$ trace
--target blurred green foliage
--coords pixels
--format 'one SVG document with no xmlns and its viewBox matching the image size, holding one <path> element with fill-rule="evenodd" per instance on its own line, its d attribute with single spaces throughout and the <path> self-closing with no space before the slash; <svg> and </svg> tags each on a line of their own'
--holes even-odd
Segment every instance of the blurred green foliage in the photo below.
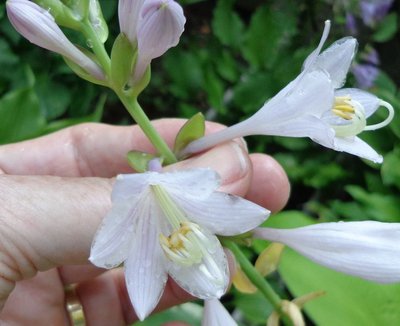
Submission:
<svg viewBox="0 0 400 326">
<path fill-rule="evenodd" d="M 299 73 L 304 59 L 317 46 L 325 19 L 332 19 L 333 25 L 328 43 L 351 33 L 346 28 L 346 14 L 353 13 L 358 26 L 359 52 L 371 46 L 378 50 L 381 60 L 380 73 L 371 91 L 394 105 L 396 112 L 400 107 L 400 49 L 397 10 L 400 6 L 396 1 L 389 15 L 373 26 L 363 26 L 357 1 L 259 0 L 182 0 L 187 19 L 186 30 L 178 46 L 153 63 L 151 84 L 139 99 L 150 118 L 171 117 L 189 117 L 200 111 L 209 119 L 230 125 L 252 114 Z M 318 221 L 355 220 L 371 219 L 387 222 L 400 222 L 400 116 L 399 112 L 389 127 L 362 135 L 384 158 L 383 166 L 379 166 L 349 155 L 328 150 L 307 139 L 292 139 L 276 137 L 252 137 L 247 139 L 250 150 L 272 154 L 283 166 L 291 181 L 293 193 L 287 207 L 296 211 L 281 219 L 284 226 L 289 217 L 304 224 Z M 42 135 L 80 122 L 95 121 L 117 124 L 127 124 L 132 122 L 113 94 L 106 89 L 82 81 L 71 72 L 59 56 L 31 45 L 14 31 L 6 18 L 4 2 L 0 7 L 0 145 Z M 288 289 L 275 274 L 270 280 L 281 295 L 288 298 L 324 288 L 328 291 L 326 298 L 314 301 L 306 309 L 310 323 L 321 325 L 400 325 L 400 303 L 389 298 L 399 298 L 399 286 L 385 287 L 354 279 L 319 267 L 289 251 L 284 257 L 280 270 Z M 243 295 L 234 291 L 223 300 L 244 325 L 263 325 L 272 307 L 258 295 Z M 161 320 L 182 319 L 198 325 L 201 315 L 193 315 L 192 305 L 156 316 L 144 325 L 157 325 Z M 110 38 L 106 44 L 109 50 L 118 32 L 117 1 L 102 0 L 104 14 L 110 25 Z M 347 84 L 353 87 L 355 79 L 350 73 Z M 355 61 L 362 61 L 359 55 Z"/>
</svg>

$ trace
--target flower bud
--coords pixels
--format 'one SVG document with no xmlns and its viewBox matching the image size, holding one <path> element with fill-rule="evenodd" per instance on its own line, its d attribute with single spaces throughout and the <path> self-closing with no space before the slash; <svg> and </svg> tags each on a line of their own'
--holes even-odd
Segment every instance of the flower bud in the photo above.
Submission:
<svg viewBox="0 0 400 326">
<path fill-rule="evenodd" d="M 56 23 L 53 16 L 47 11 L 31 1 L 25 0 L 8 0 L 6 4 L 7 9 L 7 13 L 11 23 L 18 32 L 32 43 L 51 51 L 61 54 L 81 67 L 91 75 L 99 80 L 104 79 L 104 75 L 100 67 L 71 43 Z"/>
<path fill-rule="evenodd" d="M 147 0 L 141 9 L 137 30 L 138 56 L 135 71 L 134 80 L 140 79 L 144 73 L 151 60 L 160 56 L 165 53 L 168 49 L 177 45 L 180 37 L 183 32 L 186 20 L 181 6 L 176 2 L 172 0 Z"/>
</svg>

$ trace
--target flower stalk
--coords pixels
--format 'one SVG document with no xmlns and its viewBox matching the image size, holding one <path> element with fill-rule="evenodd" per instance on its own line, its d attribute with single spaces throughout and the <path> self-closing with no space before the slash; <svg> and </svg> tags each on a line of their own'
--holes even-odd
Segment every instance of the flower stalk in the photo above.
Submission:
<svg viewBox="0 0 400 326">
<path fill-rule="evenodd" d="M 282 309 L 282 300 L 266 280 L 256 269 L 250 262 L 243 253 L 237 244 L 230 240 L 224 239 L 220 241 L 222 241 L 223 246 L 231 250 L 235 257 L 237 261 L 240 265 L 243 271 L 249 279 L 253 284 L 263 295 L 272 305 L 281 317 L 285 324 L 286 325 L 293 325 L 290 318 Z"/>
</svg>

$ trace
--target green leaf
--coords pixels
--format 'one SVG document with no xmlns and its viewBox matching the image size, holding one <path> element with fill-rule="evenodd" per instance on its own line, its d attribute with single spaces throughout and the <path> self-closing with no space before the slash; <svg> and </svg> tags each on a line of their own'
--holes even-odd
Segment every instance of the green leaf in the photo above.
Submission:
<svg viewBox="0 0 400 326">
<path fill-rule="evenodd" d="M 282 49 L 285 45 L 289 44 L 292 37 L 296 32 L 296 16 L 290 13 L 291 9 L 287 9 L 288 13 L 282 10 L 272 10 L 270 5 L 264 5 L 257 10 L 253 15 L 250 22 L 250 25 L 245 35 L 245 43 L 243 49 L 243 53 L 245 57 L 254 68 L 267 67 L 272 67 L 275 61 L 278 57 Z"/>
<path fill-rule="evenodd" d="M 213 32 L 223 45 L 230 46 L 234 48 L 238 48 L 242 42 L 244 27 L 244 25 L 238 14 L 233 10 L 233 5 L 236 0 L 219 0 L 215 9 L 212 22 L 212 26 Z"/>
<path fill-rule="evenodd" d="M 136 171 L 140 173 L 142 173 L 148 171 L 148 162 L 157 157 L 156 155 L 151 154 L 143 152 L 135 151 L 131 151 L 127 153 L 127 159 L 130 166 Z"/>
<path fill-rule="evenodd" d="M 0 99 L 0 144 L 19 141 L 38 135 L 45 126 L 45 120 L 41 112 L 38 99 L 32 88 L 25 88 L 9 92 Z"/>
<path fill-rule="evenodd" d="M 241 311 L 246 319 L 254 323 L 265 325 L 265 322 L 270 314 L 272 313 L 273 309 L 272 305 L 267 300 L 259 291 L 253 294 L 235 293 L 235 300 L 234 298 L 235 307 Z"/>
<path fill-rule="evenodd" d="M 191 142 L 204 136 L 205 130 L 205 119 L 202 113 L 197 113 L 185 123 L 179 131 L 176 137 L 174 147 L 174 152 L 179 158 L 179 153 Z"/>
<path fill-rule="evenodd" d="M 321 266 L 298 254 L 292 250 L 286 248 L 281 258 L 279 272 L 285 283 L 294 297 L 298 297 L 311 292 L 321 290 L 327 291 L 325 296 L 307 303 L 304 308 L 307 314 L 316 325 L 333 326 L 346 326 L 363 325 L 367 326 L 382 325 L 400 325 L 400 315 L 397 310 L 400 305 L 400 284 L 381 285 L 337 272 Z M 299 226 L 306 224 L 312 224 L 313 220 L 301 213 L 295 212 L 278 214 L 271 223 L 282 227 Z"/>
<path fill-rule="evenodd" d="M 386 155 L 385 156 L 381 171 L 382 175 L 383 181 L 386 185 L 394 185 L 400 188 L 400 148 L 396 148 L 395 150 L 391 152 Z"/>
<path fill-rule="evenodd" d="M 365 208 L 365 212 L 366 216 L 380 221 L 389 222 L 400 222 L 400 199 L 398 196 L 379 193 L 370 193 L 366 191 L 362 188 L 358 186 L 354 185 L 350 185 L 345 188 L 348 193 L 356 200 L 360 202 Z"/>
<path fill-rule="evenodd" d="M 393 38 L 397 31 L 398 19 L 397 14 L 394 12 L 385 17 L 379 24 L 377 28 L 377 31 L 373 34 L 372 38 L 377 42 L 384 42 L 388 41 Z"/>
<path fill-rule="evenodd" d="M 111 80 L 114 86 L 119 89 L 123 89 L 132 73 L 132 66 L 134 61 L 137 54 L 131 44 L 128 38 L 121 32 L 116 39 L 113 46 L 111 54 Z"/>
</svg>

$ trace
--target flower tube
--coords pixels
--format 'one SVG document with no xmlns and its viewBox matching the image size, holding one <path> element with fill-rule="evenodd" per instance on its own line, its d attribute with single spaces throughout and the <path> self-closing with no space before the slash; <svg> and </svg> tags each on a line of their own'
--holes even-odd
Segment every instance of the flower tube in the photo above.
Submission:
<svg viewBox="0 0 400 326">
<path fill-rule="evenodd" d="M 268 210 L 239 197 L 215 191 L 219 184 L 219 176 L 211 169 L 195 169 L 176 172 L 165 173 L 151 172 L 118 176 L 112 192 L 112 209 L 105 218 L 96 235 L 91 250 L 90 261 L 99 267 L 112 268 L 124 262 L 126 283 L 131 301 L 139 318 L 143 319 L 156 307 L 164 288 L 168 274 L 185 290 L 198 298 L 205 299 L 219 298 L 224 294 L 228 286 L 229 281 L 227 260 L 221 245 L 215 234 L 230 236 L 247 232 L 262 223 L 270 215 Z"/>
<path fill-rule="evenodd" d="M 221 303 L 219 300 L 216 299 L 204 300 L 204 308 L 202 322 L 202 326 L 237 326 L 236 322 Z"/>
<path fill-rule="evenodd" d="M 324 146 L 338 151 L 342 151 L 365 158 L 380 164 L 383 160 L 379 154 L 358 136 L 362 131 L 379 129 L 390 123 L 394 115 L 393 107 L 388 103 L 379 99 L 375 95 L 356 89 L 340 89 L 343 85 L 357 46 L 355 38 L 344 38 L 337 41 L 321 54 L 320 51 L 327 37 L 330 25 L 328 21 L 318 48 L 312 52 L 306 60 L 303 66 L 303 70 L 296 79 L 291 82 L 257 112 L 246 120 L 228 128 L 206 136 L 189 144 L 181 155 L 185 155 L 200 152 L 217 144 L 239 137 L 251 135 L 269 135 L 293 137 L 307 137 Z M 366 120 L 380 107 L 385 107 L 388 111 L 388 116 L 383 122 L 368 126 Z"/>
<path fill-rule="evenodd" d="M 10 22 L 18 32 L 32 43 L 48 50 L 58 53 L 74 62 L 85 70 L 92 76 L 99 80 L 104 80 L 104 74 L 101 68 L 92 60 L 71 43 L 56 23 L 53 16 L 47 11 L 31 1 L 25 0 L 8 0 L 6 3 L 7 12 Z"/>
<path fill-rule="evenodd" d="M 285 244 L 305 256 L 317 263 L 335 270 L 369 280 L 381 283 L 392 283 L 400 281 L 400 249 L 398 242 L 400 235 L 400 223 L 384 223 L 372 221 L 365 221 L 361 222 L 337 222 L 316 224 L 304 227 L 289 229 L 258 228 L 253 231 L 254 237 Z"/>
</svg>

